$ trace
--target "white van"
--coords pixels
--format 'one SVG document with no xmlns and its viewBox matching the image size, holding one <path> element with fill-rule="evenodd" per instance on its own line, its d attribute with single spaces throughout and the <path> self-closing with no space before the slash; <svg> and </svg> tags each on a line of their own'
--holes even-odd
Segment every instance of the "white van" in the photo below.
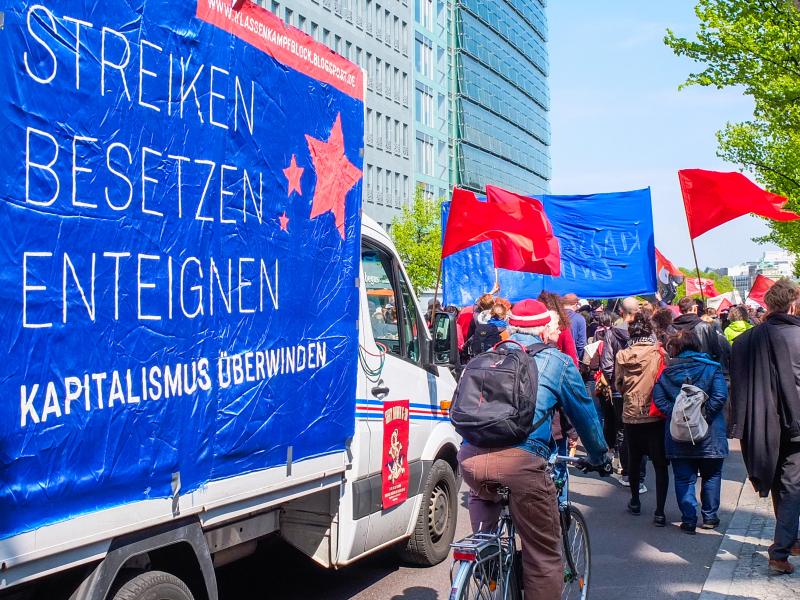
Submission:
<svg viewBox="0 0 800 600">
<path fill-rule="evenodd" d="M 172 598 L 217 600 L 215 568 L 254 553 L 258 539 L 277 534 L 323 566 L 338 568 L 384 547 L 397 543 L 405 559 L 428 566 L 446 559 L 455 529 L 458 487 L 456 454 L 460 441 L 447 417 L 455 384 L 449 357 L 457 357 L 454 319 L 445 313 L 438 314 L 435 329 L 441 338 L 434 343 L 392 242 L 375 222 L 365 217 L 362 223 L 358 373 L 355 433 L 345 451 L 293 462 L 289 448 L 285 465 L 208 483 L 197 491 L 165 499 L 152 499 L 100 510 L 0 540 L 0 598 L 92 599 L 149 598 L 169 587 Z M 383 404 L 395 400 L 409 401 L 408 499 L 385 511 L 382 501 Z"/>
</svg>

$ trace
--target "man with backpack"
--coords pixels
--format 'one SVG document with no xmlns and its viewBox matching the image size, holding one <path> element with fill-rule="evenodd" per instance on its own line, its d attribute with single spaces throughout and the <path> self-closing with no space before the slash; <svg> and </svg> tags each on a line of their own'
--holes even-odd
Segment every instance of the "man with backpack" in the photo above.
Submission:
<svg viewBox="0 0 800 600">
<path fill-rule="evenodd" d="M 551 416 L 557 407 L 561 408 L 576 428 L 588 453 L 588 462 L 605 473 L 607 447 L 593 403 L 588 396 L 579 372 L 572 360 L 557 349 L 542 343 L 559 328 L 542 302 L 525 299 L 514 306 L 508 319 L 511 338 L 497 349 L 474 358 L 463 371 L 451 410 L 451 418 L 457 431 L 466 439 L 458 455 L 461 471 L 471 490 L 469 508 L 473 531 L 489 530 L 495 527 L 500 511 L 495 485 L 499 483 L 511 490 L 510 502 L 515 524 L 522 540 L 522 552 L 524 588 L 543 600 L 557 600 L 561 598 L 563 582 L 559 517 L 555 486 L 547 471 L 548 461 L 555 448 L 551 427 Z"/>
<path fill-rule="evenodd" d="M 781 279 L 772 286 L 764 298 L 769 310 L 763 323 L 741 334 L 733 345 L 731 366 L 733 415 L 732 437 L 740 439 L 743 458 L 752 484 L 761 497 L 771 494 L 776 518 L 774 542 L 769 549 L 769 567 L 772 572 L 790 574 L 796 569 L 788 560 L 789 555 L 800 555 L 800 545 L 797 540 L 800 514 L 800 384 L 800 287 L 787 279 Z"/>
</svg>

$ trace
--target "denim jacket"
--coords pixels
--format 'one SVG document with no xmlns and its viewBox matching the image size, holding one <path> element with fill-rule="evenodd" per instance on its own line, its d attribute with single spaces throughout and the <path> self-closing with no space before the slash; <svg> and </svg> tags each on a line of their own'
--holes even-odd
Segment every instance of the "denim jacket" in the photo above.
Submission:
<svg viewBox="0 0 800 600">
<path fill-rule="evenodd" d="M 597 465 L 604 461 L 607 448 L 597 413 L 593 402 L 588 395 L 582 378 L 572 359 L 555 348 L 548 348 L 536 354 L 534 358 L 538 371 L 538 383 L 536 408 L 533 420 L 535 424 L 549 413 L 560 407 L 575 427 L 588 454 L 589 461 Z M 531 433 L 528 439 L 520 446 L 547 459 L 556 448 L 552 435 L 551 419 L 545 419 L 544 423 Z M 543 343 L 538 337 L 516 333 L 509 338 L 526 346 Z"/>
<path fill-rule="evenodd" d="M 670 419 L 673 407 L 683 383 L 689 380 L 695 386 L 705 391 L 708 396 L 705 406 L 706 421 L 709 425 L 709 433 L 707 437 L 696 444 L 674 441 L 670 435 L 669 426 L 665 427 L 665 447 L 667 458 L 673 459 L 688 458 L 722 458 L 728 455 L 727 431 L 723 407 L 728 399 L 728 388 L 720 364 L 712 360 L 707 354 L 691 351 L 687 351 L 674 358 L 666 368 L 657 382 L 653 391 L 654 404 Z"/>
</svg>

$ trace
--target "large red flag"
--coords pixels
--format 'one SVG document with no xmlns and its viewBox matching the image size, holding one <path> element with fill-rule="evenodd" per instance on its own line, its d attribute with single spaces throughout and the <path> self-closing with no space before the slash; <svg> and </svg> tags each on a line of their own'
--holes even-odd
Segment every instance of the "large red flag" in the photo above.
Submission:
<svg viewBox="0 0 800 600">
<path fill-rule="evenodd" d="M 782 209 L 788 199 L 763 190 L 739 172 L 726 173 L 695 169 L 687 169 L 678 172 L 691 238 L 695 238 L 718 226 L 738 217 L 751 213 L 777 221 L 791 221 L 800 219 L 800 215 Z"/>
<path fill-rule="evenodd" d="M 712 279 L 700 278 L 687 278 L 685 280 L 686 293 L 688 296 L 701 294 L 708 298 L 715 297 L 719 294 L 715 287 L 714 281 Z"/>
<path fill-rule="evenodd" d="M 560 275 L 560 251 L 549 222 L 539 201 L 487 185 L 487 202 L 480 202 L 471 191 L 454 188 L 442 251 L 443 258 L 483 241 L 492 241 L 495 267 L 511 270 L 531 272 L 556 276 Z"/>
<path fill-rule="evenodd" d="M 763 275 L 759 274 L 755 279 L 748 296 L 748 300 L 752 300 L 756 302 L 766 309 L 765 296 L 768 290 L 774 285 L 775 281 Z"/>
</svg>

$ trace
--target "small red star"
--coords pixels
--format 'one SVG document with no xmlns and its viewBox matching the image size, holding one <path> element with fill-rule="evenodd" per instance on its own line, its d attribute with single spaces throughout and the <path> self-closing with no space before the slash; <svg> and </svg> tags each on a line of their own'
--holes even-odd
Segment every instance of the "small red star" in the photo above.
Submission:
<svg viewBox="0 0 800 600">
<path fill-rule="evenodd" d="M 295 191 L 302 196 L 302 192 L 300 179 L 305 169 L 297 166 L 296 157 L 293 153 L 291 160 L 290 166 L 282 170 L 283 171 L 288 181 L 288 189 L 287 196 L 290 196 L 293 191 Z"/>
<path fill-rule="evenodd" d="M 344 153 L 344 142 L 341 119 L 341 115 L 337 113 L 328 141 L 324 142 L 307 135 L 306 137 L 317 178 L 310 217 L 311 219 L 330 212 L 334 214 L 336 226 L 342 238 L 345 239 L 344 219 L 345 215 L 346 195 L 362 177 L 362 171 L 350 162 Z"/>
<path fill-rule="evenodd" d="M 279 217 L 280 227 L 281 231 L 287 232 L 288 234 L 288 225 L 289 219 L 286 215 L 286 214 L 285 210 L 282 215 L 282 216 Z"/>
</svg>

